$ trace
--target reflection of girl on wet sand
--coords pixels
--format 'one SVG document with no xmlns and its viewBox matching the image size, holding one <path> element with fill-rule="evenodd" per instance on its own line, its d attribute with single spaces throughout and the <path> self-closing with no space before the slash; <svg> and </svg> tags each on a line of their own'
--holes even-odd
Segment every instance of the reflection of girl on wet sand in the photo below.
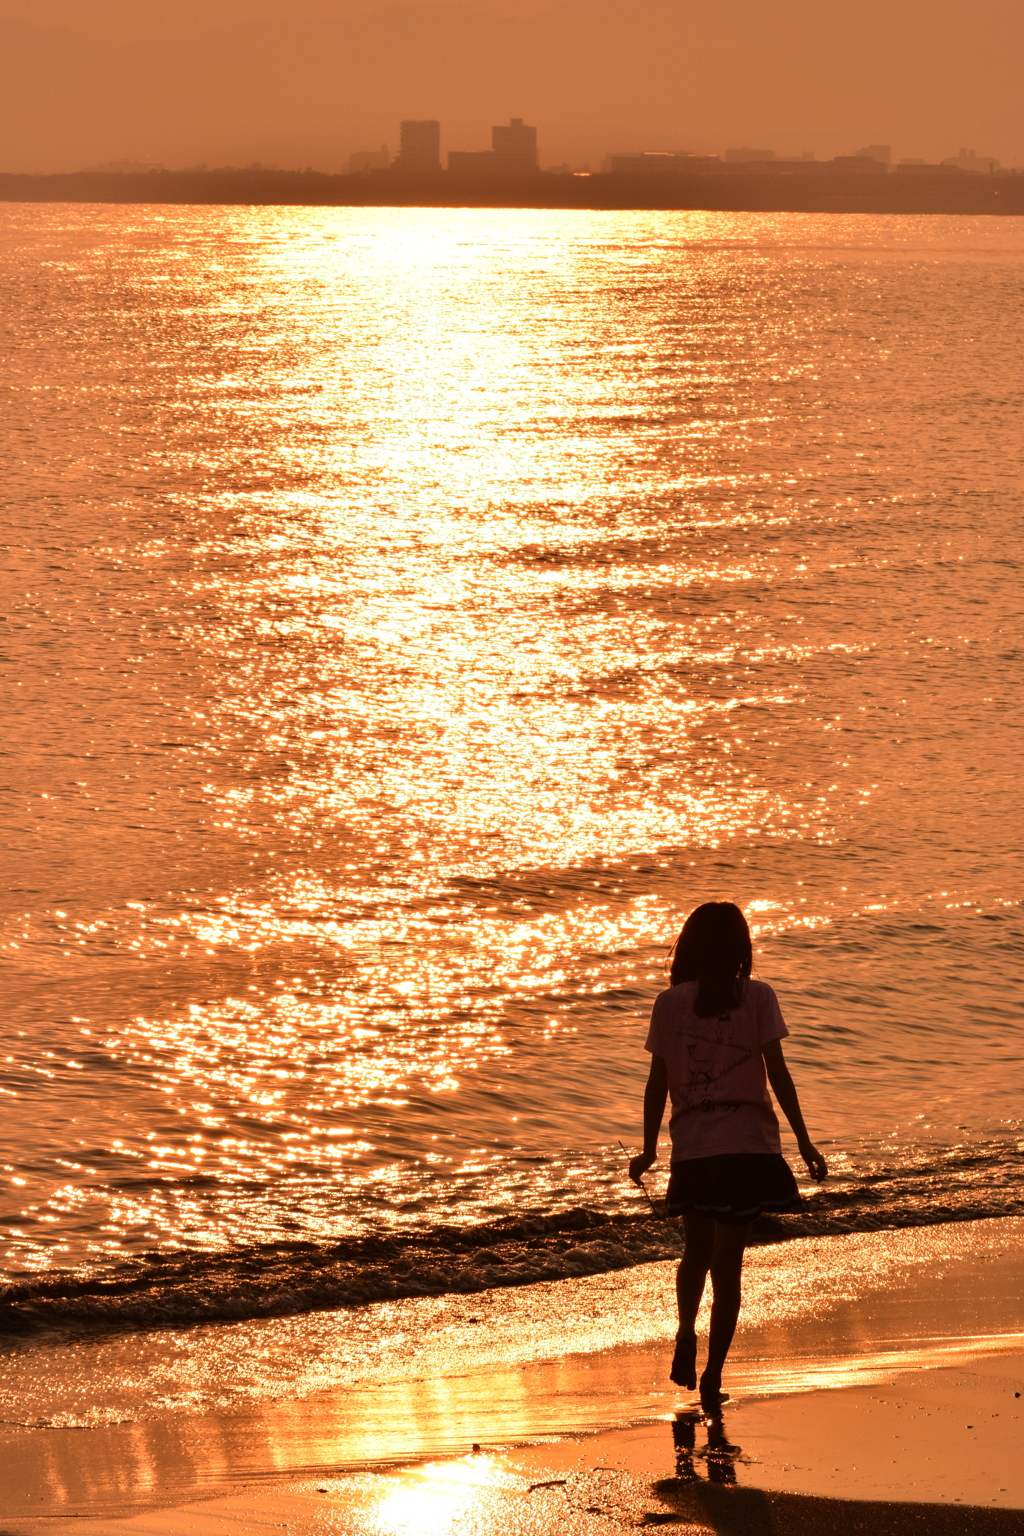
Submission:
<svg viewBox="0 0 1024 1536">
<path fill-rule="evenodd" d="M 713 1292 L 707 1362 L 700 1380 L 701 1403 L 707 1409 L 717 1409 L 728 1394 L 721 1393 L 722 1370 L 740 1312 L 742 1259 L 752 1221 L 761 1213 L 791 1211 L 801 1203 L 795 1180 L 781 1153 L 778 1121 L 767 1089 L 769 1083 L 797 1138 L 798 1148 L 813 1178 L 826 1177 L 825 1160 L 810 1141 L 780 1042 L 788 1033 L 772 987 L 751 979 L 752 951 L 748 925 L 738 906 L 724 902 L 703 904 L 689 916 L 673 952 L 670 987 L 656 998 L 646 1048 L 653 1056 L 644 1099 L 644 1151 L 630 1162 L 630 1177 L 637 1182 L 654 1163 L 667 1096 L 671 1096 L 672 1163 L 666 1202 L 667 1214 L 684 1216 L 685 1248 L 677 1279 L 679 1326 L 670 1376 L 679 1386 L 697 1387 L 695 1323 L 709 1271 Z"/>
<path fill-rule="evenodd" d="M 703 1455 L 707 1472 L 707 1482 L 736 1487 L 737 1479 L 735 1462 L 741 1453 L 740 1448 L 728 1441 L 721 1416 L 703 1421 L 706 1434 L 706 1448 L 699 1453 L 696 1444 L 697 1416 L 691 1411 L 677 1413 L 672 1427 L 676 1461 L 676 1481 L 692 1484 L 700 1480 L 694 1461 L 696 1455 Z"/>
</svg>

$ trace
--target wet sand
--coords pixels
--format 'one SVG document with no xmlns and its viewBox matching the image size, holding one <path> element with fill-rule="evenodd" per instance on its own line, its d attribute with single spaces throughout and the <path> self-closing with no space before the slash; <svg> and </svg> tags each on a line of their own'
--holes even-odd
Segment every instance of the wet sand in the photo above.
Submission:
<svg viewBox="0 0 1024 1536">
<path fill-rule="evenodd" d="M 1018 1536 L 1024 1529 L 1024 1397 L 1024 1352 L 902 1375 L 890 1384 L 743 1401 L 716 1422 L 685 1408 L 671 1420 L 509 1452 L 492 1451 L 406 1468 L 251 1487 L 228 1496 L 125 1517 L 21 1517 L 3 1522 L 5 1536 L 47 1532 L 52 1536 L 232 1536 L 285 1529 L 297 1536 L 539 1536 L 591 1536 L 629 1528 L 657 1526 L 725 1536 L 897 1536 L 918 1532 L 936 1536 Z"/>
<path fill-rule="evenodd" d="M 4 1362 L 0 1536 L 36 1531 L 220 1536 L 263 1528 L 347 1536 L 485 1536 L 491 1532 L 582 1533 L 661 1523 L 724 1532 L 1024 1531 L 1024 1347 L 1020 1301 L 1021 1222 L 1010 1220 L 790 1243 L 751 1254 L 750 1311 L 726 1383 L 734 1395 L 719 1425 L 709 1425 L 667 1381 L 672 1265 L 650 1265 L 614 1275 L 471 1298 L 485 1327 L 459 1322 L 468 1298 L 446 1298 L 397 1312 L 397 1322 L 451 1328 L 447 1356 L 410 1352 L 393 1378 L 331 1383 L 327 1355 L 318 1392 L 299 1346 L 326 1348 L 332 1328 L 339 1359 L 350 1346 L 351 1313 L 210 1330 L 188 1347 L 209 1357 L 204 1378 L 172 1332 L 12 1351 Z M 255 1373 L 276 1381 L 275 1397 L 195 1412 L 212 1374 L 239 1370 L 245 1357 Z M 47 1421 L 10 1423 L 27 1361 L 37 1373 L 66 1374 Z M 524 1337 L 546 1317 L 548 1358 L 512 1358 L 500 1337 Z M 661 1311 L 652 1335 L 612 1348 L 602 1346 L 645 1308 Z M 284 1355 L 299 1361 L 291 1392 L 279 1371 Z M 558 1356 L 558 1344 L 585 1337 L 590 1351 Z M 177 1372 L 177 1405 L 155 1389 L 167 1380 Z M 122 1384 L 134 1372 L 134 1405 Z M 385 1320 L 364 1309 L 366 1327 Z"/>
</svg>

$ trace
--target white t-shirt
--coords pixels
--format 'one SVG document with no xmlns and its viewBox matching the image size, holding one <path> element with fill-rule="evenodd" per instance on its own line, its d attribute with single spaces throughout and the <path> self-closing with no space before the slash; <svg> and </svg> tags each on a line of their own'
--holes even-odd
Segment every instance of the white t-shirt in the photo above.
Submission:
<svg viewBox="0 0 1024 1536">
<path fill-rule="evenodd" d="M 739 1005 L 721 1017 L 699 1018 L 692 1009 L 698 989 L 697 981 L 684 982 L 659 994 L 654 1005 L 645 1049 L 666 1061 L 671 1107 L 670 1129 L 673 1161 L 732 1153 L 780 1153 L 779 1122 L 772 1106 L 762 1054 L 763 1045 L 789 1035 L 775 993 L 767 983 L 747 979 Z"/>
</svg>

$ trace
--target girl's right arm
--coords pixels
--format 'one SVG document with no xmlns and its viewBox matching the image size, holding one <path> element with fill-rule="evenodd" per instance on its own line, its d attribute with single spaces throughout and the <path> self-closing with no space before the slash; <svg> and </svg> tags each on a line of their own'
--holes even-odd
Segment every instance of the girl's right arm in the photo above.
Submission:
<svg viewBox="0 0 1024 1536">
<path fill-rule="evenodd" d="M 668 1093 L 668 1080 L 666 1064 L 662 1056 L 652 1055 L 650 1071 L 644 1095 L 644 1152 L 632 1159 L 629 1166 L 629 1177 L 636 1183 L 657 1160 L 658 1141 Z"/>
<path fill-rule="evenodd" d="M 775 1039 L 764 1046 L 762 1052 L 770 1085 L 796 1137 L 800 1153 L 812 1177 L 819 1182 L 827 1176 L 827 1166 L 824 1158 L 811 1142 L 807 1132 L 794 1083 L 784 1058 L 781 1041 Z"/>
</svg>

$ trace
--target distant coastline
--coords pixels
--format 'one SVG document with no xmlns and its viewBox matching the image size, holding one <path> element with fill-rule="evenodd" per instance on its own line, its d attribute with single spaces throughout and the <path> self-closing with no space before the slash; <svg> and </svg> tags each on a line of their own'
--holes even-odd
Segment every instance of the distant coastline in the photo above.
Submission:
<svg viewBox="0 0 1024 1536">
<path fill-rule="evenodd" d="M 214 205 L 501 207 L 607 210 L 680 210 L 894 214 L 1024 215 L 1024 173 L 968 174 L 928 167 L 915 174 L 868 175 L 818 168 L 766 174 L 742 171 L 646 176 L 603 172 L 585 175 L 549 171 L 486 181 L 444 172 L 414 177 L 388 170 L 349 174 L 253 169 L 124 172 L 86 171 L 43 175 L 0 173 L 0 202 Z"/>
</svg>

